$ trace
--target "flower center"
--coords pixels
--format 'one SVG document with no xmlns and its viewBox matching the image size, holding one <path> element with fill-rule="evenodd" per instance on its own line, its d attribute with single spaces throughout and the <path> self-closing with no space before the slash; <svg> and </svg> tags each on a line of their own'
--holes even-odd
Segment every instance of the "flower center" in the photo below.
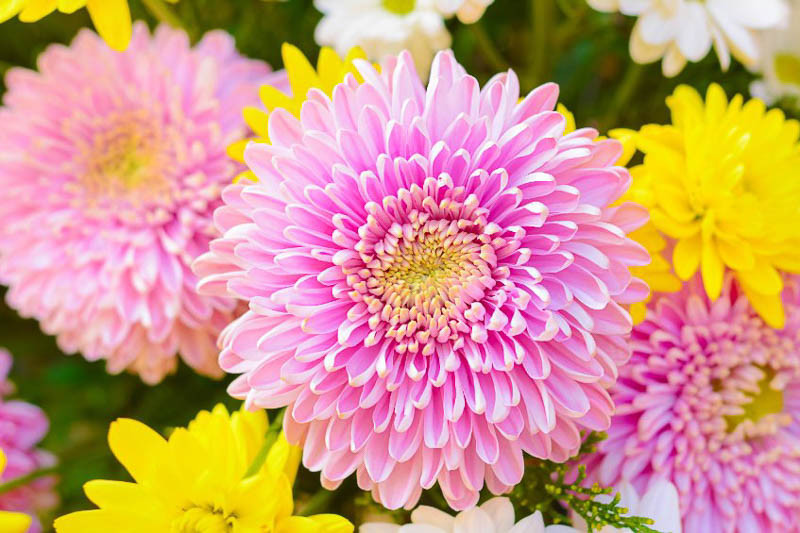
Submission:
<svg viewBox="0 0 800 533">
<path fill-rule="evenodd" d="M 368 325 L 372 330 L 365 342 L 370 346 L 384 337 L 395 339 L 395 351 L 429 354 L 435 350 L 435 343 L 455 342 L 472 330 L 472 322 L 481 320 L 487 312 L 482 303 L 485 296 L 509 272 L 498 267 L 494 238 L 489 234 L 500 229 L 486 223 L 486 210 L 477 207 L 477 198 L 470 197 L 462 202 L 448 196 L 435 200 L 436 195 L 427 196 L 415 185 L 410 191 L 401 191 L 400 197 L 386 197 L 381 206 L 372 204 L 367 223 L 359 229 L 360 240 L 355 247 L 361 259 L 359 267 L 344 268 L 348 283 L 353 290 L 348 295 L 359 304 L 353 311 L 369 313 Z"/>
<path fill-rule="evenodd" d="M 770 385 L 776 374 L 771 368 L 761 369 L 765 375 L 757 385 L 757 391 L 752 395 L 746 394 L 747 402 L 740 405 L 744 412 L 740 414 L 726 417 L 726 421 L 729 432 L 746 420 L 750 420 L 754 425 L 767 416 L 782 413 L 784 408 L 783 390 L 774 388 Z"/>
<path fill-rule="evenodd" d="M 409 13 L 413 11 L 415 7 L 416 0 L 383 0 L 382 4 L 385 9 L 390 12 L 399 15 L 404 15 Z"/>
<path fill-rule="evenodd" d="M 124 198 L 135 201 L 140 195 L 142 200 L 149 198 L 155 198 L 167 190 L 168 184 L 162 171 L 159 143 L 159 137 L 145 115 L 132 112 L 120 115 L 111 121 L 111 126 L 96 132 L 88 146 L 84 147 L 84 153 L 86 169 L 83 175 L 83 183 L 92 196 L 108 198 Z"/>
<path fill-rule="evenodd" d="M 171 527 L 172 533 L 228 533 L 234 530 L 236 522 L 236 516 L 232 514 L 226 515 L 223 510 L 210 505 L 200 506 L 190 507 L 184 510 L 183 514 L 173 520 Z"/>
<path fill-rule="evenodd" d="M 775 73 L 778 79 L 783 83 L 791 84 L 800 86 L 800 57 L 790 53 L 780 53 L 775 55 L 774 64 Z"/>
</svg>

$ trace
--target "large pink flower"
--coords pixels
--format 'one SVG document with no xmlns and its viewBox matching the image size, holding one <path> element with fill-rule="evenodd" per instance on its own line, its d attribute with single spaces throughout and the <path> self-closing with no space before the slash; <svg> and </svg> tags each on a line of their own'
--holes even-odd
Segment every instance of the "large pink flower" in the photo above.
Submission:
<svg viewBox="0 0 800 533">
<path fill-rule="evenodd" d="M 359 484 L 387 507 L 411 506 L 437 480 L 451 505 L 462 509 L 475 503 L 485 482 L 495 494 L 509 490 L 523 475 L 523 452 L 563 462 L 579 448 L 579 428 L 606 429 L 613 404 L 606 392 L 629 353 L 625 337 L 632 323 L 622 304 L 643 298 L 647 288 L 632 279 L 628 266 L 648 263 L 648 254 L 625 235 L 647 219 L 643 208 L 630 204 L 609 208 L 630 185 L 627 170 L 612 165 L 622 151 L 617 141 L 594 142 L 596 131 L 585 129 L 563 137 L 564 118 L 553 110 L 559 92 L 554 85 L 541 86 L 519 103 L 519 84 L 513 71 L 497 76 L 483 89 L 447 52 L 437 55 L 427 90 L 421 83 L 408 52 L 383 64 L 380 74 L 364 61 L 358 65 L 364 84 L 350 76 L 333 91 L 333 98 L 311 89 L 299 121 L 280 109 L 271 114 L 268 132 L 273 145 L 250 144 L 245 157 L 260 182 L 228 187 L 214 219 L 224 234 L 196 264 L 202 291 L 245 299 L 251 308 L 221 334 L 221 366 L 241 375 L 229 388 L 233 396 L 246 397 L 249 405 L 271 408 L 289 405 L 283 425 L 291 441 L 304 445 L 304 465 L 322 473 L 323 484 L 330 489 L 357 470 Z"/>
<path fill-rule="evenodd" d="M 797 279 L 788 280 L 783 297 L 788 322 L 783 330 L 770 329 L 759 317 L 735 283 L 729 278 L 718 301 L 710 302 L 699 279 L 693 279 L 678 293 L 658 296 L 650 303 L 646 320 L 634 328 L 632 360 L 621 370 L 621 376 L 613 394 L 619 413 L 613 418 L 608 440 L 600 444 L 599 453 L 590 462 L 589 470 L 606 486 L 629 480 L 641 490 L 654 477 L 667 477 L 679 488 L 684 531 L 711 533 L 776 533 L 795 531 L 800 521 L 800 286 Z"/>
<path fill-rule="evenodd" d="M 10 481 L 40 469 L 52 466 L 55 462 L 54 456 L 35 448 L 48 431 L 49 423 L 46 416 L 38 407 L 22 401 L 4 399 L 14 392 L 14 387 L 7 379 L 12 363 L 11 355 L 5 349 L 0 349 L 0 448 L 7 457 L 7 465 L 0 478 L 0 484 Z M 22 512 L 32 515 L 35 519 L 37 512 L 53 508 L 57 502 L 57 497 L 53 489 L 55 482 L 54 477 L 44 477 L 0 495 L 0 510 Z M 38 521 L 34 521 L 29 533 L 37 533 L 43 530 Z"/>
<path fill-rule="evenodd" d="M 231 319 L 232 300 L 196 295 L 196 279 L 189 266 L 215 235 L 211 215 L 220 202 L 220 191 L 241 170 L 226 157 L 225 146 L 247 134 L 241 107 L 258 101 L 257 86 L 270 78 L 268 65 L 238 56 L 232 38 L 223 32 L 211 32 L 193 49 L 183 32 L 163 26 L 151 37 L 144 23 L 139 23 L 126 53 L 113 52 L 96 34 L 84 29 L 70 47 L 52 46 L 39 57 L 39 72 L 13 68 L 6 76 L 8 90 L 0 116 L 0 281 L 10 286 L 7 301 L 23 315 L 37 318 L 46 332 L 56 335 L 63 351 L 81 351 L 89 360 L 107 358 L 109 372 L 130 369 L 153 383 L 176 368 L 176 352 L 201 373 L 220 376 L 214 344 L 219 330 Z"/>
</svg>

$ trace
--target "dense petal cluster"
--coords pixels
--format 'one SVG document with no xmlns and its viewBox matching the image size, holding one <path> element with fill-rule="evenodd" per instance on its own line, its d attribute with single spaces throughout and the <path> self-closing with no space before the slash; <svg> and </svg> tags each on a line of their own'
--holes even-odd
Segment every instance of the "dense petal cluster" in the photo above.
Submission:
<svg viewBox="0 0 800 533">
<path fill-rule="evenodd" d="M 630 41 L 630 53 L 635 62 L 650 63 L 663 59 L 662 64 L 664 75 L 675 76 L 684 68 L 688 61 L 697 62 L 703 59 L 713 46 L 724 71 L 729 68 L 732 55 L 746 66 L 755 67 L 760 59 L 759 32 L 766 30 L 771 31 L 783 24 L 790 14 L 786 0 L 664 0 L 587 0 L 592 7 L 601 11 L 612 12 L 618 11 L 626 15 L 638 17 Z"/>
<path fill-rule="evenodd" d="M 333 47 L 342 57 L 355 47 L 361 47 L 370 59 L 379 60 L 406 50 L 410 51 L 420 72 L 427 73 L 432 58 L 436 52 L 451 46 L 451 37 L 446 27 L 439 3 L 447 3 L 447 0 L 315 0 L 314 4 L 324 15 L 315 31 L 315 39 L 320 45 Z"/>
<path fill-rule="evenodd" d="M 634 353 L 629 363 L 620 370 L 620 379 L 612 395 L 618 407 L 606 441 L 599 444 L 599 451 L 587 469 L 603 484 L 616 485 L 624 480 L 641 489 L 655 477 L 669 477 L 678 488 L 685 531 L 738 533 L 755 532 L 775 533 L 786 531 L 787 525 L 800 523 L 800 450 L 797 443 L 800 438 L 800 286 L 795 279 L 789 280 L 784 291 L 788 320 L 784 330 L 774 330 L 760 319 L 731 275 L 727 277 L 720 297 L 714 302 L 708 298 L 698 278 L 686 283 L 680 293 L 656 296 L 649 306 L 646 321 L 634 328 L 632 339 Z"/>
<path fill-rule="evenodd" d="M 37 470 L 51 466 L 55 463 L 55 459 L 49 454 L 36 448 L 48 431 L 49 422 L 42 410 L 35 406 L 19 400 L 10 400 L 6 397 L 14 392 L 14 387 L 7 379 L 12 363 L 11 355 L 0 348 L 0 452 L 4 459 L 0 465 L 0 484 L 25 476 Z M 58 501 L 53 489 L 55 481 L 52 477 L 44 477 L 0 495 L 0 526 L 4 526 L 2 510 L 28 514 L 34 520 L 29 532 L 36 533 L 43 531 L 36 517 L 37 512 L 52 508 Z M 23 521 L 21 516 L 7 518 L 14 523 Z M 0 527 L 0 531 L 8 531 Z"/>
<path fill-rule="evenodd" d="M 56 335 L 62 351 L 83 353 L 90 360 L 107 358 L 109 371 L 133 370 L 148 382 L 156 382 L 176 367 L 178 351 L 187 363 L 204 374 L 221 375 L 216 362 L 215 340 L 220 329 L 229 321 L 235 304 L 230 300 L 199 297 L 195 291 L 196 279 L 188 266 L 216 234 L 212 222 L 212 211 L 221 203 L 220 193 L 241 168 L 226 157 L 225 146 L 246 134 L 241 108 L 257 101 L 257 86 L 270 80 L 268 65 L 240 57 L 229 34 L 211 32 L 193 49 L 185 33 L 163 26 L 151 37 L 144 23 L 138 24 L 128 52 L 115 53 L 88 29 L 80 33 L 70 48 L 54 44 L 39 59 L 40 72 L 12 68 L 5 77 L 8 88 L 0 114 L 0 187 L 0 281 L 9 286 L 7 301 L 23 315 L 37 318 L 46 332 Z"/>
<path fill-rule="evenodd" d="M 126 49 L 130 41 L 132 32 L 131 23 L 131 16 L 127 0 L 75 0 L 65 1 L 45 0 L 5 0 L 0 7 L 0 23 L 18 15 L 20 20 L 24 22 L 35 22 L 56 10 L 65 13 L 72 13 L 86 6 L 94 25 L 100 35 L 113 49 L 121 51 Z M 174 3 L 178 0 L 166 0 Z"/>
<path fill-rule="evenodd" d="M 755 309 L 772 327 L 782 327 L 785 317 L 781 302 L 782 281 L 779 271 L 800 272 L 800 207 L 800 181 L 796 178 L 800 164 L 800 124 L 795 120 L 786 120 L 780 109 L 767 110 L 760 100 L 743 101 L 739 94 L 729 101 L 720 86 L 710 85 L 704 102 L 698 91 L 681 85 L 667 101 L 672 113 L 672 125 L 645 125 L 636 136 L 637 146 L 645 155 L 643 164 L 632 169 L 636 199 L 649 207 L 653 225 L 670 240 L 673 267 L 679 279 L 690 280 L 699 269 L 706 292 L 714 300 L 721 294 L 724 272 L 732 270 Z"/>
<path fill-rule="evenodd" d="M 175 429 L 167 440 L 147 426 L 135 420 L 120 419 L 111 424 L 108 437 L 111 451 L 133 478 L 134 482 L 95 480 L 85 484 L 86 495 L 100 508 L 68 514 L 55 521 L 57 533 L 106 533 L 110 531 L 122 533 L 160 532 L 247 533 L 352 533 L 353 525 L 337 515 L 293 516 L 292 485 L 299 462 L 299 450 L 290 446 L 281 434 L 271 446 L 267 441 L 267 418 L 263 411 L 253 413 L 243 410 L 230 414 L 220 403 L 211 412 L 201 411 L 188 427 Z"/>
<path fill-rule="evenodd" d="M 240 375 L 228 390 L 251 405 L 269 408 L 289 405 L 283 425 L 291 442 L 304 445 L 304 465 L 322 473 L 323 484 L 331 489 L 355 471 L 360 485 L 389 508 L 414 505 L 422 489 L 438 482 L 451 505 L 462 510 L 474 504 L 483 485 L 500 494 L 519 482 L 523 472 L 523 452 L 564 462 L 580 447 L 580 429 L 605 429 L 614 406 L 606 392 L 630 351 L 624 338 L 632 323 L 623 306 L 645 298 L 648 288 L 629 274 L 629 266 L 647 264 L 649 254 L 625 235 L 646 222 L 646 212 L 634 203 L 608 208 L 624 194 L 631 180 L 625 168 L 614 166 L 623 149 L 616 140 L 595 141 L 597 131 L 585 129 L 564 136 L 565 119 L 553 110 L 559 93 L 555 85 L 544 85 L 520 100 L 518 80 L 512 71 L 497 76 L 483 88 L 458 65 L 450 51 L 437 55 L 427 89 L 420 81 L 409 53 L 388 59 L 379 72 L 366 62 L 356 62 L 364 83 L 350 76 L 328 96 L 312 88 L 298 120 L 283 109 L 270 114 L 270 145 L 251 143 L 244 156 L 259 182 L 234 184 L 223 193 L 226 204 L 214 216 L 223 234 L 195 264 L 201 292 L 239 297 L 251 308 L 220 335 L 222 367 Z"/>
<path fill-rule="evenodd" d="M 374 522 L 360 525 L 359 533 L 529 533 L 579 533 L 574 528 L 558 525 L 545 526 L 542 514 L 540 510 L 516 523 L 514 507 L 508 498 L 499 497 L 490 499 L 478 507 L 474 507 L 457 514 L 455 517 L 433 507 L 420 506 L 411 513 L 411 523 L 404 525 Z"/>
</svg>

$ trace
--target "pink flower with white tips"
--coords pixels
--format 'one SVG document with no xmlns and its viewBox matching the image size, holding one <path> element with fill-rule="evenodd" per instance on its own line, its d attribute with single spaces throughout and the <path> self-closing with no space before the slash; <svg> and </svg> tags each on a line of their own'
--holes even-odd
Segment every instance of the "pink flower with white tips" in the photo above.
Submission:
<svg viewBox="0 0 800 533">
<path fill-rule="evenodd" d="M 607 439 L 599 444 L 598 453 L 589 459 L 588 473 L 605 485 L 619 486 L 629 482 L 640 491 L 655 479 L 666 478 L 677 486 L 684 531 L 710 533 L 780 533 L 797 530 L 800 519 L 800 303 L 800 279 L 789 277 L 782 296 L 787 318 L 786 326 L 779 331 L 763 323 L 732 276 L 726 279 L 720 298 L 712 302 L 707 297 L 699 277 L 690 280 L 679 293 L 658 295 L 648 306 L 647 319 L 635 327 L 632 336 L 633 354 L 612 394 L 618 407 Z"/>
<path fill-rule="evenodd" d="M 129 49 L 123 53 L 112 51 L 95 33 L 84 29 L 69 47 L 54 44 L 39 57 L 39 72 L 12 68 L 6 75 L 7 90 L 0 113 L 0 282 L 9 286 L 7 302 L 22 314 L 39 320 L 44 331 L 55 336 L 65 352 L 81 352 L 88 360 L 107 359 L 109 372 L 132 370 L 149 383 L 156 383 L 177 367 L 178 354 L 199 373 L 220 377 L 215 344 L 219 331 L 231 319 L 235 303 L 229 299 L 199 297 L 190 264 L 216 235 L 211 219 L 223 189 L 241 169 L 225 155 L 225 146 L 248 133 L 240 112 L 244 106 L 258 102 L 257 87 L 266 81 L 276 81 L 266 64 L 240 57 L 229 34 L 210 32 L 193 48 L 186 33 L 162 25 L 152 37 L 144 23 L 137 23 Z"/>
<path fill-rule="evenodd" d="M 586 129 L 564 136 L 564 118 L 553 110 L 559 93 L 555 85 L 542 86 L 520 101 L 518 78 L 512 71 L 496 76 L 482 90 L 447 51 L 435 57 L 429 87 L 423 85 L 407 52 L 386 61 L 379 73 L 365 61 L 358 64 L 363 84 L 350 75 L 328 96 L 312 88 L 298 120 L 280 109 L 272 113 L 268 127 L 272 145 L 250 144 L 245 159 L 260 181 L 229 186 L 214 218 L 223 234 L 195 264 L 202 293 L 232 295 L 249 302 L 249 311 L 226 328 L 220 339 L 222 368 L 240 375 L 228 390 L 254 407 L 288 407 L 283 426 L 290 441 L 304 446 L 303 464 L 321 473 L 324 486 L 332 489 L 355 471 L 360 485 L 388 508 L 412 507 L 422 491 L 438 482 L 450 505 L 460 510 L 475 504 L 484 485 L 496 494 L 509 490 L 523 475 L 523 453 L 564 462 L 580 447 L 580 429 L 602 430 L 608 426 L 613 403 L 606 391 L 630 352 L 625 338 L 632 326 L 624 305 L 645 298 L 647 286 L 631 277 L 628 266 L 648 263 L 647 252 L 625 236 L 646 221 L 645 209 L 631 203 L 609 208 L 626 190 L 631 179 L 625 169 L 613 166 L 623 148 L 614 140 L 595 142 L 597 132 Z"/>
</svg>

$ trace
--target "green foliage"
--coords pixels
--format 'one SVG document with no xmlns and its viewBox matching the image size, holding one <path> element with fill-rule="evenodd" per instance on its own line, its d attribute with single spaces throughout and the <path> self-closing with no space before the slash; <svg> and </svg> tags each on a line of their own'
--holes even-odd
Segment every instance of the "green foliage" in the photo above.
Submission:
<svg viewBox="0 0 800 533">
<path fill-rule="evenodd" d="M 612 488 L 603 488 L 596 483 L 588 487 L 584 483 L 586 477 L 585 466 L 581 465 L 576 468 L 569 464 L 560 464 L 549 461 L 531 461 L 527 467 L 522 481 L 512 492 L 510 497 L 516 508 L 524 511 L 525 516 L 540 510 L 549 523 L 570 523 L 564 512 L 565 506 L 584 519 L 590 533 L 598 531 L 607 525 L 622 529 L 627 528 L 634 533 L 659 533 L 649 527 L 653 522 L 650 518 L 642 517 L 626 516 L 628 509 L 621 507 L 619 494 L 614 495 L 610 502 L 606 503 L 597 500 L 598 496 L 612 494 Z M 587 436 L 576 459 L 595 451 L 597 443 L 605 438 L 604 434 L 592 433 Z"/>
</svg>

